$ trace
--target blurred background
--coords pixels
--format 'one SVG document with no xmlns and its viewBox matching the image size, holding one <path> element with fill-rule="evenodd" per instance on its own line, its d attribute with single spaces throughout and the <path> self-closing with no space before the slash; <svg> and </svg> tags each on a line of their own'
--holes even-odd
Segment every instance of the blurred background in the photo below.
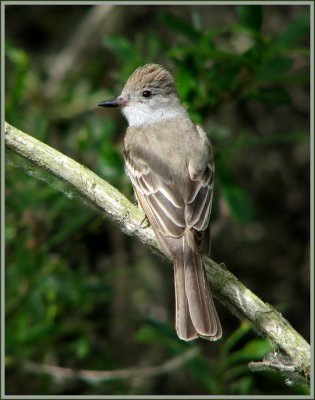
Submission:
<svg viewBox="0 0 315 400">
<path fill-rule="evenodd" d="M 96 102 L 118 95 L 128 76 L 137 66 L 150 62 L 162 63 L 174 74 L 180 96 L 195 122 L 202 124 L 213 143 L 216 163 L 215 197 L 212 213 L 212 259 L 224 263 L 248 287 L 264 300 L 277 308 L 299 333 L 309 340 L 310 160 L 310 98 L 309 5 L 128 6 L 98 5 L 6 5 L 5 12 L 6 121 L 77 160 L 111 183 L 134 202 L 132 189 L 123 169 L 122 146 L 126 122 L 117 110 L 97 109 Z M 125 236 L 119 229 L 67 187 L 6 149 L 6 290 L 5 295 L 6 317 L 6 394 L 15 395 L 207 395 L 282 395 L 305 394 L 305 388 L 295 385 L 287 386 L 280 376 L 269 373 L 251 373 L 247 366 L 248 361 L 259 360 L 272 349 L 270 343 L 257 336 L 246 321 L 239 321 L 216 301 L 224 332 L 223 340 L 213 343 L 202 340 L 186 343 L 177 338 L 174 326 L 174 303 L 173 276 L 171 266 L 134 238 Z M 63 367 L 79 370 L 115 371 L 127 368 L 135 372 L 133 377 L 121 379 L 114 373 L 106 380 L 65 376 Z M 144 372 L 149 366 L 159 366 L 149 378 Z M 55 370 L 44 371 L 42 365 L 55 365 Z M 174 358 L 179 361 L 163 369 L 163 365 Z"/>
</svg>

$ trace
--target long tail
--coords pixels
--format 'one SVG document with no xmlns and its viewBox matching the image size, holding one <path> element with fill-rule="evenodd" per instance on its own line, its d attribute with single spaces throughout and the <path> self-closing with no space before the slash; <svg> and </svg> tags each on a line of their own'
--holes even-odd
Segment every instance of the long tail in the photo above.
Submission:
<svg viewBox="0 0 315 400">
<path fill-rule="evenodd" d="M 201 255 L 192 249 L 189 244 L 186 234 L 181 239 L 181 249 L 177 249 L 177 255 L 174 266 L 175 295 L 176 301 L 176 328 L 178 336 L 182 339 L 187 341 L 201 336 L 209 340 L 218 340 L 222 335 L 222 329 L 215 307 L 208 283 L 205 276 L 205 271 Z"/>
</svg>

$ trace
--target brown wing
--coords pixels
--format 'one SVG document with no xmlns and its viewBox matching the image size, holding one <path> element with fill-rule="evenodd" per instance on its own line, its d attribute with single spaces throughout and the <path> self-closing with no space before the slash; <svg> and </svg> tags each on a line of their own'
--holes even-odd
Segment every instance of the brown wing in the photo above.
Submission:
<svg viewBox="0 0 315 400">
<path fill-rule="evenodd" d="M 153 228 L 162 247 L 174 260 L 176 310 L 176 329 L 179 337 L 185 340 L 191 340 L 199 336 L 206 337 L 211 340 L 215 340 L 221 337 L 222 331 L 209 288 L 206 281 L 202 259 L 199 251 L 208 225 L 212 199 L 214 166 L 212 159 L 211 149 L 209 145 L 209 152 L 203 151 L 201 155 L 192 154 L 185 177 L 185 170 L 180 179 L 175 180 L 169 166 L 162 163 L 159 154 L 152 153 L 154 149 L 146 148 L 137 149 L 129 144 L 128 149 L 124 153 L 127 173 L 131 180 L 139 203 L 144 210 Z M 180 182 L 184 183 L 185 188 L 180 188 Z"/>
<path fill-rule="evenodd" d="M 145 212 L 150 222 L 157 231 L 163 235 L 178 238 L 182 236 L 186 226 L 184 215 L 184 202 L 172 178 L 169 174 L 161 174 L 161 169 L 154 171 L 147 160 L 143 160 L 129 151 L 124 152 L 126 167 L 126 171 L 131 180 L 138 200 Z"/>
<path fill-rule="evenodd" d="M 201 246 L 208 255 L 210 252 L 210 227 L 209 222 L 211 210 L 213 194 L 213 187 L 214 165 L 212 159 L 211 159 L 208 164 L 202 175 L 194 178 L 190 177 L 187 180 L 185 202 L 185 219 L 187 226 L 193 228 L 195 234 L 194 237 L 196 244 L 200 250 Z"/>
<path fill-rule="evenodd" d="M 160 165 L 157 161 L 158 155 L 155 154 L 150 156 L 148 148 L 145 153 L 137 154 L 131 150 L 125 150 L 124 154 L 126 165 L 126 171 L 132 182 L 138 200 L 145 212 L 151 224 L 163 235 L 178 238 L 182 236 L 186 227 L 196 231 L 196 238 L 199 244 L 201 244 L 203 233 L 206 229 L 209 223 L 212 200 L 213 186 L 213 176 L 214 168 L 211 151 L 209 151 L 209 157 L 204 166 L 201 165 L 198 172 L 188 166 L 184 192 L 177 187 L 171 172 L 166 165 Z"/>
</svg>

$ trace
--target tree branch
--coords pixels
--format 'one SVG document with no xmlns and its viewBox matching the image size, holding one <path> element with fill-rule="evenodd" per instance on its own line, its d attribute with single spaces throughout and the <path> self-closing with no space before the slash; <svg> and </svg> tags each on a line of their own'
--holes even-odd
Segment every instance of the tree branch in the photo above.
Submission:
<svg viewBox="0 0 315 400">
<path fill-rule="evenodd" d="M 135 367 L 126 369 L 114 370 L 107 370 L 103 371 L 99 370 L 80 370 L 33 362 L 31 361 L 25 361 L 22 365 L 24 370 L 40 374 L 47 374 L 49 375 L 58 381 L 62 381 L 66 379 L 80 379 L 89 383 L 93 383 L 93 384 L 104 381 L 125 380 L 136 378 L 147 378 L 171 372 L 181 367 L 195 357 L 198 353 L 197 349 L 193 348 L 178 356 L 172 358 L 159 365 L 139 368 Z"/>
<path fill-rule="evenodd" d="M 57 55 L 52 63 L 49 67 L 49 73 L 50 77 L 44 88 L 45 95 L 52 97 L 56 92 L 59 85 L 64 79 L 67 74 L 71 71 L 76 64 L 84 49 L 91 41 L 95 40 L 94 34 L 105 20 L 110 18 L 114 5 L 108 5 L 102 4 L 93 6 L 84 17 L 68 41 L 62 52 L 58 55 Z"/>
<path fill-rule="evenodd" d="M 219 265 L 207 257 L 204 257 L 208 278 L 211 284 L 215 297 L 240 319 L 246 318 L 252 323 L 254 328 L 258 333 L 272 342 L 275 348 L 274 352 L 261 363 L 251 363 L 250 367 L 254 370 L 265 369 L 276 370 L 292 382 L 293 381 L 309 383 L 310 375 L 310 346 L 300 334 L 294 330 L 287 320 L 269 304 L 265 303 L 246 287 L 223 265 Z M 100 209 L 113 221 L 119 224 L 124 232 L 130 235 L 137 236 L 141 241 L 162 252 L 151 227 L 142 227 L 144 215 L 140 209 L 129 202 L 121 193 L 91 171 L 63 154 L 12 126 L 5 122 L 5 142 L 8 147 L 23 157 L 57 177 L 68 184 Z"/>
</svg>

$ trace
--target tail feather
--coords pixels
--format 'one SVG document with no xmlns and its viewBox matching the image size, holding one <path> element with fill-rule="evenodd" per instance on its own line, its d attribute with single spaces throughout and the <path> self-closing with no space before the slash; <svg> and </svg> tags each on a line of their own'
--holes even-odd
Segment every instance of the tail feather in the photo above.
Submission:
<svg viewBox="0 0 315 400">
<path fill-rule="evenodd" d="M 176 312 L 176 329 L 178 336 L 182 339 L 187 341 L 192 340 L 200 336 L 206 339 L 214 341 L 219 339 L 222 335 L 222 329 L 215 307 L 209 286 L 205 274 L 205 270 L 199 248 L 193 240 L 192 233 L 187 230 L 182 238 L 175 238 L 163 236 L 155 229 L 156 235 L 162 247 L 165 251 L 174 261 L 174 274 L 175 290 Z"/>
<path fill-rule="evenodd" d="M 176 330 L 179 337 L 184 340 L 193 340 L 199 336 L 195 328 L 190 315 L 189 307 L 186 295 L 185 282 L 185 272 L 183 267 L 182 260 L 176 260 L 174 266 L 174 275 L 175 291 L 176 313 Z"/>
<path fill-rule="evenodd" d="M 185 340 L 191 340 L 199 336 L 212 340 L 218 340 L 222 335 L 222 329 L 214 304 L 210 289 L 206 279 L 203 262 L 200 254 L 192 249 L 185 234 L 181 239 L 182 243 L 182 250 L 177 252 L 174 268 L 176 307 L 176 327 L 178 336 Z"/>
</svg>

